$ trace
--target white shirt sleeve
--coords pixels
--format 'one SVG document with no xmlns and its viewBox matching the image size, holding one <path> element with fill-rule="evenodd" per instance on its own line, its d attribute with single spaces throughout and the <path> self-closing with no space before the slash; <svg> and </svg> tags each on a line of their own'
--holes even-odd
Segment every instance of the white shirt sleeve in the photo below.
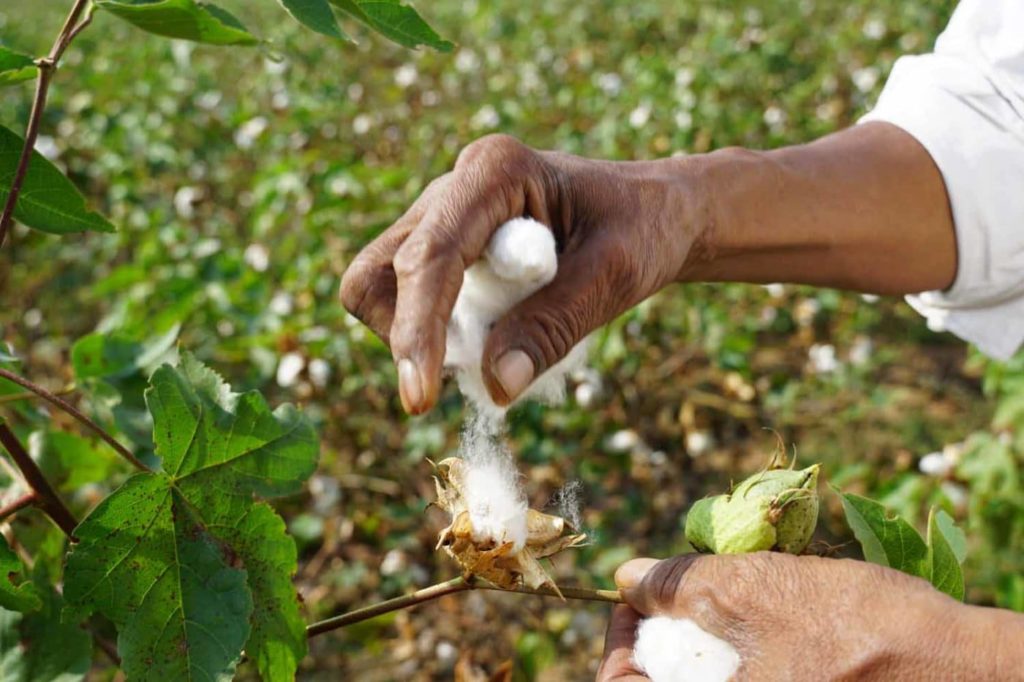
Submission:
<svg viewBox="0 0 1024 682">
<path fill-rule="evenodd" d="M 927 292 L 907 297 L 909 304 L 928 319 L 930 328 L 947 330 L 977 345 L 982 352 L 999 359 L 1010 358 L 1024 342 L 1024 0 L 962 0 L 931 54 L 903 57 L 897 61 L 876 106 L 860 121 L 888 121 L 913 135 L 929 152 L 943 176 L 955 223 L 959 266 L 954 284 L 946 291 Z"/>
</svg>

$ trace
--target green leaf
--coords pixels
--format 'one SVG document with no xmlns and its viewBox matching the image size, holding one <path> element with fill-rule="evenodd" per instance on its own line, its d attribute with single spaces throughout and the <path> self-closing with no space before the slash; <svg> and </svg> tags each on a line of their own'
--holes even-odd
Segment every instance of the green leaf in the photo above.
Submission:
<svg viewBox="0 0 1024 682">
<path fill-rule="evenodd" d="M 341 30 L 328 0 L 280 0 L 283 7 L 300 23 L 313 30 L 329 37 L 341 39 L 350 39 Z"/>
<path fill-rule="evenodd" d="M 440 37 L 420 16 L 413 7 L 402 4 L 401 0 L 330 0 L 333 5 L 349 16 L 397 43 L 409 48 L 416 48 L 423 45 L 445 52 L 451 51 L 455 45 Z"/>
<path fill-rule="evenodd" d="M 215 5 L 191 0 L 96 0 L 96 6 L 109 12 L 145 31 L 162 36 L 218 45 L 254 45 L 260 43 L 235 16 Z"/>
<path fill-rule="evenodd" d="M 942 509 L 938 509 L 935 520 L 939 529 L 947 542 L 950 546 L 959 564 L 963 564 L 966 558 L 967 552 L 967 541 L 963 530 L 956 526 L 954 519 Z"/>
<path fill-rule="evenodd" d="M 245 516 L 236 519 L 228 517 L 212 522 L 211 529 L 217 536 L 229 543 L 246 569 L 254 603 L 251 634 L 245 648 L 264 680 L 293 679 L 299 663 L 305 657 L 307 650 L 305 627 L 295 589 L 291 580 L 297 569 L 297 554 L 295 542 L 287 533 L 284 521 L 265 503 L 248 506 Z"/>
<path fill-rule="evenodd" d="M 842 493 L 842 500 L 846 519 L 860 544 L 867 561 L 894 568 L 913 575 L 927 578 L 925 563 L 928 549 L 924 541 L 915 529 L 898 515 L 888 513 L 885 507 L 878 502 L 850 493 Z"/>
<path fill-rule="evenodd" d="M 41 610 L 26 614 L 0 609 L 0 679 L 4 682 L 77 682 L 84 679 L 90 668 L 92 657 L 92 641 L 90 635 L 76 623 L 62 623 L 61 616 L 62 599 L 49 587 L 45 587 L 37 580 L 39 592 L 43 597 Z"/>
<path fill-rule="evenodd" d="M 34 78 L 37 72 L 37 68 L 32 57 L 12 51 L 0 45 L 0 87 L 11 85 Z"/>
<path fill-rule="evenodd" d="M 100 214 L 87 210 L 84 198 L 60 170 L 38 152 L 33 151 L 22 189 L 14 213 L 15 218 L 29 227 L 53 234 L 63 234 L 86 231 L 114 232 L 114 226 Z M 5 127 L 0 126 L 0 203 L 6 202 L 24 144 L 23 139 Z"/>
<path fill-rule="evenodd" d="M 59 490 L 71 493 L 78 491 L 83 485 L 105 480 L 121 462 L 108 447 L 96 447 L 93 442 L 79 436 L 66 432 L 50 430 L 39 430 L 29 435 L 28 444 L 30 454 L 50 481 L 59 485 Z"/>
<path fill-rule="evenodd" d="M 20 559 L 15 552 L 11 550 L 4 537 L 0 534 L 0 607 L 20 612 L 33 611 L 40 608 L 41 602 L 33 583 L 24 576 L 25 569 Z"/>
<path fill-rule="evenodd" d="M 964 576 L 961 566 L 966 550 L 964 534 L 953 525 L 952 519 L 944 512 L 933 508 L 929 517 L 928 532 L 927 578 L 939 590 L 959 600 L 963 600 L 965 592 Z M 945 516 L 945 521 L 939 522 L 939 515 Z"/>
<path fill-rule="evenodd" d="M 185 352 L 177 368 L 165 364 L 153 374 L 145 397 L 154 422 L 154 440 L 163 471 L 136 475 L 99 505 L 75 531 L 79 541 L 68 557 L 65 596 L 77 612 L 101 612 L 119 626 L 119 646 L 128 678 L 217 679 L 230 676 L 243 648 L 272 679 L 290 679 L 305 651 L 304 624 L 299 614 L 291 579 L 296 567 L 295 547 L 279 517 L 266 505 L 254 503 L 253 494 L 268 496 L 295 493 L 315 468 L 318 446 L 312 425 L 288 404 L 272 412 L 258 392 L 234 394 L 221 378 Z"/>
<path fill-rule="evenodd" d="M 180 331 L 180 324 L 174 324 L 166 332 L 141 342 L 125 335 L 96 333 L 80 338 L 72 347 L 71 358 L 77 379 L 81 381 L 94 378 L 102 378 L 111 383 L 142 371 L 148 375 L 158 363 L 168 360 Z"/>
</svg>

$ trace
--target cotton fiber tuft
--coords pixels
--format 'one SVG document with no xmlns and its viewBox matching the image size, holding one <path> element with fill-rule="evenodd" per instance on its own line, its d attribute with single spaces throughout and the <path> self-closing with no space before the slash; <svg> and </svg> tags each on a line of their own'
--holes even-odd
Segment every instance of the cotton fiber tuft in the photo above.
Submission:
<svg viewBox="0 0 1024 682">
<path fill-rule="evenodd" d="M 740 657 L 732 645 L 703 629 L 692 620 L 659 616 L 645 619 L 640 623 L 634 648 L 634 663 L 654 682 L 725 682 L 733 677 L 740 664 Z"/>
</svg>

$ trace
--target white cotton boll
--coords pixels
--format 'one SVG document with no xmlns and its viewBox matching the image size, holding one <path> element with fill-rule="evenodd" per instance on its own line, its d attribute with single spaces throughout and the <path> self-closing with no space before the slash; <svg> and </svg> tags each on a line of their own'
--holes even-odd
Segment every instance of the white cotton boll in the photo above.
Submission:
<svg viewBox="0 0 1024 682">
<path fill-rule="evenodd" d="M 624 429 L 616 432 L 609 437 L 607 441 L 607 447 L 610 451 L 618 453 L 628 452 L 638 447 L 642 442 L 639 436 L 635 431 L 628 429 Z"/>
<path fill-rule="evenodd" d="M 940 478 L 948 475 L 954 466 L 953 460 L 947 457 L 944 452 L 934 452 L 924 455 L 919 462 L 919 470 L 924 474 Z"/>
<path fill-rule="evenodd" d="M 293 386 L 296 382 L 299 375 L 305 366 L 305 359 L 301 354 L 294 352 L 289 352 L 282 356 L 278 365 L 276 376 L 276 380 L 279 386 L 286 388 Z"/>
<path fill-rule="evenodd" d="M 311 382 L 318 388 L 322 389 L 326 387 L 331 373 L 331 368 L 329 363 L 325 360 L 317 357 L 309 362 L 308 370 Z"/>
<path fill-rule="evenodd" d="M 634 663 L 654 682 L 724 682 L 734 675 L 740 664 L 740 657 L 734 647 L 727 642 L 704 630 L 691 619 L 676 619 L 660 616 L 642 620 L 639 626 L 634 651 Z"/>
<path fill-rule="evenodd" d="M 546 226 L 530 218 L 518 218 L 507 222 L 496 231 L 479 261 L 468 268 L 448 326 L 445 366 L 455 371 L 460 391 L 479 412 L 497 416 L 506 411 L 492 402 L 482 379 L 483 349 L 491 326 L 511 308 L 551 282 L 557 273 L 557 254 L 554 236 Z M 583 364 L 586 358 L 586 343 L 580 343 L 569 352 L 565 358 L 537 378 L 518 400 L 534 399 L 550 403 L 559 403 L 565 398 L 565 376 Z"/>
<path fill-rule="evenodd" d="M 513 552 L 518 552 L 525 544 L 527 533 L 527 504 L 514 488 L 509 486 L 504 464 L 509 460 L 504 459 L 485 462 L 477 462 L 470 466 L 466 475 L 467 506 L 472 524 L 474 541 L 479 543 L 492 541 L 497 545 L 513 542 Z"/>
</svg>

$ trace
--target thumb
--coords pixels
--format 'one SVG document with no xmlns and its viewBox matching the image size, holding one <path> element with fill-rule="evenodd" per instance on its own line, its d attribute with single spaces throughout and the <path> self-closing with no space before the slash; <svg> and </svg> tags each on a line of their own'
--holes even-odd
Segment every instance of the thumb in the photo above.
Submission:
<svg viewBox="0 0 1024 682">
<path fill-rule="evenodd" d="M 637 559 L 625 563 L 615 572 L 615 581 L 627 603 L 644 616 L 660 615 L 677 616 L 686 615 L 688 603 L 695 596 L 694 583 L 701 583 L 697 575 L 708 561 L 709 557 L 695 553 L 689 553 L 663 560 Z"/>
<path fill-rule="evenodd" d="M 512 403 L 542 374 L 561 360 L 592 331 L 613 318 L 635 303 L 632 293 L 633 288 L 603 265 L 608 260 L 591 249 L 565 255 L 560 259 L 558 271 L 553 281 L 515 306 L 494 324 L 485 344 L 482 361 L 483 380 L 493 400 L 503 406 Z"/>
</svg>

